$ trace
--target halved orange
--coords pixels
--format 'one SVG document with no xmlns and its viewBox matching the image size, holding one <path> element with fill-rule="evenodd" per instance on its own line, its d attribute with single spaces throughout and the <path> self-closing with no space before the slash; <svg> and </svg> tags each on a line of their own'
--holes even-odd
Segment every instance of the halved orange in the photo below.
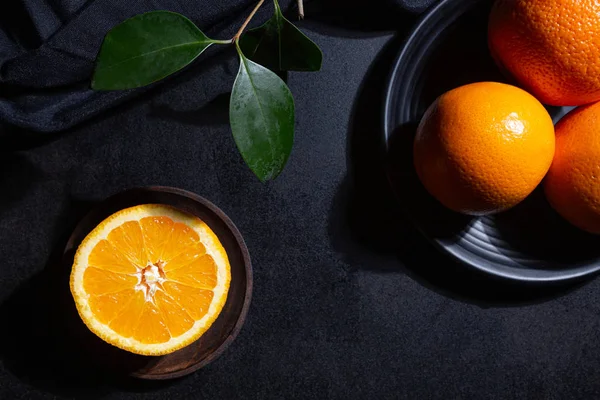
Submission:
<svg viewBox="0 0 600 400">
<path fill-rule="evenodd" d="M 199 338 L 214 322 L 225 304 L 231 278 L 228 257 L 218 238 L 205 222 L 194 216 L 164 205 L 148 204 L 124 209 L 112 215 L 101 223 L 83 240 L 76 253 L 71 275 L 71 290 L 80 316 L 91 331 L 110 344 L 137 354 L 160 355 L 169 353 L 186 346 Z"/>
</svg>

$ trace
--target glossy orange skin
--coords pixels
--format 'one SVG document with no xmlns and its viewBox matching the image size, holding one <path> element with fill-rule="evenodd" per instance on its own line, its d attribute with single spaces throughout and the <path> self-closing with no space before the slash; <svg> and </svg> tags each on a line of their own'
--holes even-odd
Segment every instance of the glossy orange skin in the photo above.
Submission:
<svg viewBox="0 0 600 400">
<path fill-rule="evenodd" d="M 517 204 L 530 194 L 542 180 L 551 164 L 555 147 L 554 128 L 551 118 L 541 103 L 528 93 L 514 86 L 492 82 L 480 82 L 459 87 L 443 94 L 428 108 L 417 130 L 414 145 L 414 162 L 417 174 L 427 190 L 446 207 L 461 213 L 473 215 L 483 215 L 503 211 Z"/>
<path fill-rule="evenodd" d="M 579 228 L 594 234 L 600 234 L 600 102 L 576 109 L 565 116 L 556 126 L 556 151 L 554 160 L 544 183 L 545 192 L 548 200 L 555 210 L 571 223 Z"/>
<path fill-rule="evenodd" d="M 600 2 L 591 0 L 496 0 L 490 16 L 488 34 L 489 47 L 499 66 L 515 78 L 521 86 L 546 104 L 559 106 L 580 105 L 600 100 Z"/>
</svg>

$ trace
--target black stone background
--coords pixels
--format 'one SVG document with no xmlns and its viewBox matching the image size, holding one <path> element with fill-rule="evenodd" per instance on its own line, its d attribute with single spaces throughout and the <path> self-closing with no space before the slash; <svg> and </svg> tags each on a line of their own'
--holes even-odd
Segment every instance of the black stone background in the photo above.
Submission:
<svg viewBox="0 0 600 400">
<path fill-rule="evenodd" d="M 238 67 L 234 51 L 212 51 L 182 73 L 147 90 L 101 95 L 90 94 L 86 85 L 103 32 L 126 17 L 145 10 L 165 8 L 183 12 L 219 39 L 229 37 L 250 9 L 254 1 L 221 1 L 3 0 L 0 11 L 0 180 L 0 399 L 100 398 L 105 399 L 588 399 L 600 398 L 600 365 L 598 279 L 575 287 L 544 290 L 502 285 L 468 271 L 436 252 L 402 216 L 383 178 L 378 151 L 383 88 L 391 65 L 405 36 L 428 1 L 311 0 L 306 3 L 307 19 L 298 25 L 324 50 L 323 70 L 318 73 L 290 73 L 287 80 L 296 100 L 296 140 L 289 163 L 277 181 L 261 184 L 245 166 L 233 143 L 228 124 L 228 95 Z M 248 318 L 238 338 L 218 361 L 187 377 L 165 382 L 146 382 L 100 373 L 63 335 L 59 322 L 64 311 L 55 275 L 50 272 L 77 220 L 96 202 L 127 188 L 148 185 L 170 185 L 193 191 L 213 201 L 229 215 L 243 234 L 253 259 L 255 287 Z M 253 24 L 268 17 L 267 6 Z M 295 12 L 289 1 L 283 2 L 292 17 Z"/>
</svg>

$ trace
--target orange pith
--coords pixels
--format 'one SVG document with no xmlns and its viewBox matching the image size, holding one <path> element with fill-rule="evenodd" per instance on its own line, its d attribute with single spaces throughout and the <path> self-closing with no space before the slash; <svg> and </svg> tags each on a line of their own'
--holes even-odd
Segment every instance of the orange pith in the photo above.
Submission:
<svg viewBox="0 0 600 400">
<path fill-rule="evenodd" d="M 229 266 L 226 254 L 218 239 L 206 224 L 197 218 L 163 205 L 142 205 L 118 212 L 103 222 L 87 236 L 76 253 L 71 279 L 71 289 L 81 317 L 92 331 L 108 342 L 129 351 L 142 354 L 166 354 L 191 343 L 210 327 L 224 305 L 230 280 Z"/>
<path fill-rule="evenodd" d="M 526 89 L 544 103 L 561 106 L 586 104 L 600 99 L 600 17 L 600 2 L 585 0 L 496 0 L 490 16 L 488 38 L 491 52 L 500 66 L 507 71 Z"/>
</svg>

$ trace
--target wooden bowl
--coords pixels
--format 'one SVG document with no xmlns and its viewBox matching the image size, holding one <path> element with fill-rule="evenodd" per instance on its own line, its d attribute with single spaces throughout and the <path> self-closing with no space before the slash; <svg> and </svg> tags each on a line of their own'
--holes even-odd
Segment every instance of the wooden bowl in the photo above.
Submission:
<svg viewBox="0 0 600 400">
<path fill-rule="evenodd" d="M 99 204 L 80 221 L 68 240 L 64 254 L 64 262 L 71 268 L 76 249 L 89 232 L 108 216 L 122 209 L 141 204 L 162 204 L 169 205 L 198 217 L 208 224 L 218 237 L 225 248 L 231 265 L 231 281 L 227 301 L 218 318 L 209 329 L 198 340 L 186 347 L 167 355 L 159 356 L 141 356 L 124 351 L 95 338 L 82 343 L 82 351 L 88 351 L 93 360 L 114 372 L 118 371 L 126 375 L 146 379 L 167 379 L 180 377 L 191 373 L 205 366 L 220 356 L 237 336 L 245 320 L 251 299 L 252 287 L 252 269 L 249 253 L 241 234 L 231 220 L 217 207 L 207 200 L 193 193 L 179 189 L 167 187 L 147 187 L 131 189 L 112 196 Z"/>
</svg>

